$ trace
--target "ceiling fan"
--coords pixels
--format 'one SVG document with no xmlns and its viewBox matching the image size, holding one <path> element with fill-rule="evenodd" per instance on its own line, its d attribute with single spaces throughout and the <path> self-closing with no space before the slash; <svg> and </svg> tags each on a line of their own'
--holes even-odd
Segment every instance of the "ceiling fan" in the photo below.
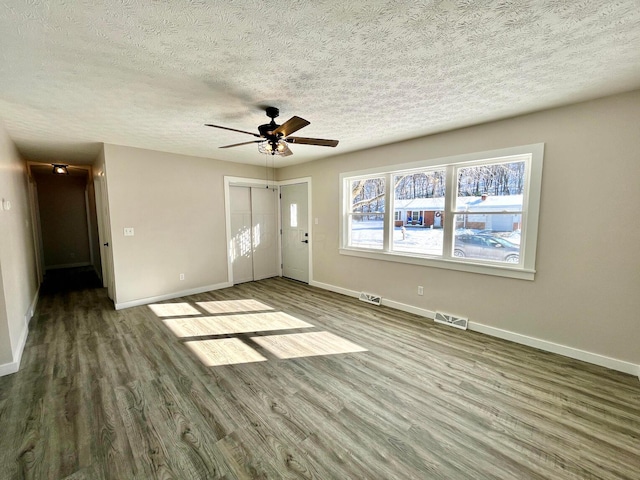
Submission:
<svg viewBox="0 0 640 480">
<path fill-rule="evenodd" d="M 272 122 L 258 126 L 259 133 L 252 132 L 211 124 L 204 124 L 208 126 L 248 134 L 261 139 L 252 141 L 222 146 L 218 148 L 228 148 L 256 143 L 260 152 L 273 155 L 288 156 L 293 154 L 287 144 L 293 143 L 322 146 L 335 147 L 339 144 L 338 140 L 331 140 L 301 137 L 294 137 L 290 135 L 304 127 L 310 124 L 310 122 L 300 117 L 294 116 L 281 125 L 276 124 L 274 119 L 279 116 L 279 109 L 274 107 L 265 107 L 266 115 L 270 118 Z"/>
</svg>

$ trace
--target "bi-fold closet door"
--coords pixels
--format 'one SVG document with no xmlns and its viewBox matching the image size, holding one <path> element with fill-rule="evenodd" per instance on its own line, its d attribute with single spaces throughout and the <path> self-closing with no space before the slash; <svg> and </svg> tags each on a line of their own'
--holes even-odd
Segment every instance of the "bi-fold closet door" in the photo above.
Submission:
<svg viewBox="0 0 640 480">
<path fill-rule="evenodd" d="M 230 186 L 230 216 L 231 238 L 231 256 L 234 284 L 267 278 L 279 275 L 278 246 L 278 193 L 271 188 L 259 187 Z"/>
</svg>

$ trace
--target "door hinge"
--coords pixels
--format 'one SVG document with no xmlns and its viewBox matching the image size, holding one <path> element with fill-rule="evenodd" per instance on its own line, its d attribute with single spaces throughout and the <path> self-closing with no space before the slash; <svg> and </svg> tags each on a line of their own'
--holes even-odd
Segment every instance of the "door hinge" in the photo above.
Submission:
<svg viewBox="0 0 640 480">
<path fill-rule="evenodd" d="M 281 228 L 280 230 L 280 234 L 281 236 L 283 232 Z"/>
</svg>

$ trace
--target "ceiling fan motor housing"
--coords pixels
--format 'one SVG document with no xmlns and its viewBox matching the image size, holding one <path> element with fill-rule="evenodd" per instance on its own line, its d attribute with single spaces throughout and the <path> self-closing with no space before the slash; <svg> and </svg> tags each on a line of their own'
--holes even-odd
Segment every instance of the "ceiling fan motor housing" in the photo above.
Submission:
<svg viewBox="0 0 640 480">
<path fill-rule="evenodd" d="M 273 120 L 270 123 L 261 125 L 258 128 L 259 131 L 261 136 L 266 138 L 268 139 L 272 139 L 277 140 L 278 137 L 272 133 L 275 129 L 279 127 L 278 123 L 277 125 Z"/>
<path fill-rule="evenodd" d="M 265 110 L 267 117 L 271 118 L 271 122 L 267 124 L 260 125 L 258 128 L 261 136 L 264 137 L 273 142 L 277 141 L 279 136 L 275 135 L 272 132 L 280 126 L 275 123 L 274 119 L 279 116 L 279 108 L 268 106 Z"/>
</svg>

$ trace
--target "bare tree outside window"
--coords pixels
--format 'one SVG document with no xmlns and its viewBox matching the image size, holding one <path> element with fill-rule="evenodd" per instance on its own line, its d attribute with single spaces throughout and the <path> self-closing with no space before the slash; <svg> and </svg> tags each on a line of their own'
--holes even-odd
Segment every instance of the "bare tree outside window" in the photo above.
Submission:
<svg viewBox="0 0 640 480">
<path fill-rule="evenodd" d="M 535 271 L 536 238 L 544 144 L 536 144 L 446 158 L 438 158 L 403 165 L 397 170 L 389 170 L 384 167 L 340 174 L 344 202 L 342 214 L 340 254 L 351 255 L 458 270 L 471 271 L 516 278 L 533 279 Z"/>
<path fill-rule="evenodd" d="M 348 230 L 350 246 L 371 249 L 383 249 L 383 228 L 385 217 L 385 197 L 386 187 L 384 178 L 357 179 L 350 182 L 351 192 L 351 206 L 349 214 L 349 226 Z"/>
</svg>

